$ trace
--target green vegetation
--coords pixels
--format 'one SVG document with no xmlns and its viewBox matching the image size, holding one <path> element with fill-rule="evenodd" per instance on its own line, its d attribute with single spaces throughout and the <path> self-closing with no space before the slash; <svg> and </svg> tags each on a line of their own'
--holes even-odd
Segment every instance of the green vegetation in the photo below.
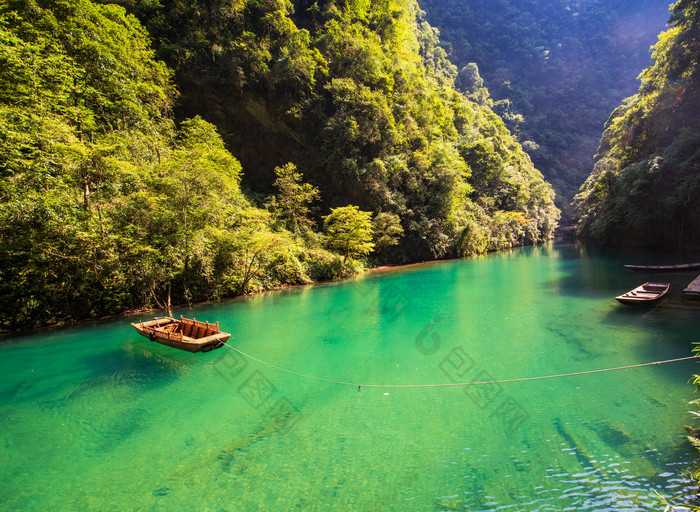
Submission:
<svg viewBox="0 0 700 512">
<path fill-rule="evenodd" d="M 338 257 L 317 246 L 299 244 L 286 230 L 275 227 L 276 219 L 267 211 L 253 207 L 240 190 L 241 165 L 226 149 L 214 126 L 198 118 L 183 121 L 177 129 L 167 115 L 175 96 L 168 69 L 153 59 L 146 34 L 136 19 L 114 5 L 97 5 L 85 0 L 49 3 L 48 8 L 27 0 L 6 4 L 0 15 L 0 81 L 3 101 L 0 105 L 1 174 L 0 189 L 0 327 L 11 328 L 107 314 L 152 305 L 168 309 L 172 302 L 188 302 L 343 275 L 347 271 Z"/>
<path fill-rule="evenodd" d="M 289 163 L 284 166 L 274 168 L 277 178 L 274 184 L 279 190 L 278 196 L 274 197 L 271 205 L 273 209 L 278 209 L 280 217 L 285 219 L 289 223 L 289 227 L 296 235 L 301 228 L 311 229 L 314 223 L 309 217 L 309 204 L 319 199 L 319 190 L 307 183 L 301 183 L 302 175 L 296 172 L 296 165 Z"/>
<path fill-rule="evenodd" d="M 546 239 L 554 228 L 558 213 L 553 206 L 553 192 L 499 118 L 488 107 L 471 102 L 452 87 L 457 73 L 438 44 L 438 38 L 413 0 L 288 2 L 243 1 L 234 5 L 218 0 L 204 3 L 174 0 L 161 6 L 139 1 L 133 7 L 151 33 L 159 56 L 172 66 L 182 95 L 178 111 L 184 116 L 200 115 L 220 126 L 228 148 L 243 162 L 245 185 L 260 195 L 273 192 L 274 170 L 291 162 L 303 171 L 304 180 L 320 191 L 320 202 L 313 218 L 318 224 L 329 209 L 353 204 L 374 214 L 377 223 L 392 219 L 393 235 L 379 243 L 374 258 L 382 262 L 404 262 L 471 254 Z M 479 233 L 479 242 L 472 242 L 472 233 Z"/>
<path fill-rule="evenodd" d="M 328 247 L 341 253 L 344 258 L 364 256 L 370 253 L 374 247 L 372 240 L 373 231 L 371 217 L 371 212 L 360 211 L 356 206 L 334 208 L 329 215 L 324 218 L 324 230 L 326 234 Z"/>
<path fill-rule="evenodd" d="M 700 151 L 700 67 L 697 62 L 700 51 L 700 8 L 695 1 L 681 0 L 672 7 L 670 22 L 672 28 L 661 35 L 653 51 L 654 63 L 641 74 L 642 84 L 637 94 L 628 99 L 612 113 L 605 129 L 593 171 L 576 198 L 580 235 L 610 244 L 657 246 L 675 248 L 700 248 Z"/>
<path fill-rule="evenodd" d="M 38 325 L 155 306 L 160 308 L 292 284 L 340 277 L 363 268 L 357 258 L 368 256 L 379 262 L 400 262 L 477 253 L 547 239 L 558 219 L 551 189 L 500 120 L 489 108 L 472 102 L 452 88 L 456 74 L 414 1 L 320 3 L 310 4 L 253 0 L 235 3 L 135 2 L 129 8 L 83 0 L 10 0 L 0 8 L 0 329 Z M 327 236 L 314 231 L 324 217 Z"/>
<path fill-rule="evenodd" d="M 519 139 L 537 167 L 557 191 L 559 208 L 565 209 L 590 171 L 593 157 L 603 126 L 609 114 L 622 99 L 634 93 L 638 85 L 636 77 L 649 63 L 648 49 L 668 18 L 668 0 L 469 0 L 421 0 L 421 7 L 426 10 L 428 21 L 439 29 L 443 45 L 453 63 L 461 69 L 456 86 L 474 100 L 490 105 Z"/>
</svg>

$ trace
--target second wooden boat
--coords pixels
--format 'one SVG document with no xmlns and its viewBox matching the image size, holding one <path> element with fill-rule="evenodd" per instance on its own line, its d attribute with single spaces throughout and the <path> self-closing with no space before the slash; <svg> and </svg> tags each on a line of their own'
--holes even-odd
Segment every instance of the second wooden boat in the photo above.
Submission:
<svg viewBox="0 0 700 512">
<path fill-rule="evenodd" d="M 666 294 L 670 287 L 670 283 L 653 283 L 647 282 L 632 290 L 622 295 L 615 297 L 615 299 L 621 303 L 628 305 L 639 305 L 653 302 L 659 299 Z"/>
<path fill-rule="evenodd" d="M 207 352 L 222 347 L 231 336 L 231 334 L 219 331 L 219 323 L 213 324 L 185 318 L 181 316 L 179 320 L 169 317 L 161 317 L 145 322 L 131 323 L 138 333 L 152 341 L 191 352 Z"/>
<path fill-rule="evenodd" d="M 688 296 L 696 298 L 700 296 L 700 276 L 698 276 L 683 290 L 684 294 Z"/>
<path fill-rule="evenodd" d="M 686 263 L 688 264 L 666 265 L 623 265 L 628 269 L 636 271 L 664 272 L 682 271 L 686 271 L 691 270 L 700 269 L 700 263 Z"/>
</svg>

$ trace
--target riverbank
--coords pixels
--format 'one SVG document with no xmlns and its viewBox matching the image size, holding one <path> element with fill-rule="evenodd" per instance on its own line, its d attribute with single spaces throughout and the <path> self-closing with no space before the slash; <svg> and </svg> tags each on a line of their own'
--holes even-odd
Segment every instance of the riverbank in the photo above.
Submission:
<svg viewBox="0 0 700 512">
<path fill-rule="evenodd" d="M 223 300 L 230 300 L 301 287 L 342 281 L 355 278 L 364 274 L 386 273 L 397 272 L 408 269 L 440 264 L 460 259 L 476 259 L 492 254 L 504 253 L 519 248 L 515 247 L 498 251 L 493 251 L 480 255 L 463 258 L 447 258 L 396 265 L 381 265 L 374 267 L 366 268 L 361 272 L 355 273 L 339 278 L 300 283 L 278 285 L 270 288 L 251 292 L 226 296 L 216 300 L 198 301 L 190 303 L 179 303 L 172 306 L 172 310 L 206 306 L 210 304 L 215 304 Z M 0 343 L 8 337 L 17 336 L 40 332 L 45 332 L 118 319 L 135 317 L 139 315 L 149 315 L 155 313 L 168 314 L 165 310 L 155 307 L 132 309 L 108 315 L 71 320 L 65 320 L 50 324 L 14 330 L 0 330 Z"/>
</svg>

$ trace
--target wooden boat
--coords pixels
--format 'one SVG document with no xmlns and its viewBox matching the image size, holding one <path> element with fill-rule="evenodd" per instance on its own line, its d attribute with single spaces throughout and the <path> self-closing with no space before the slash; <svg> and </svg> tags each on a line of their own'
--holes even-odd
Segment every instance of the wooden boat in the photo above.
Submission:
<svg viewBox="0 0 700 512">
<path fill-rule="evenodd" d="M 670 283 L 652 283 L 648 282 L 622 295 L 615 297 L 619 302 L 628 305 L 636 305 L 647 304 L 661 298 L 667 292 L 670 287 Z"/>
<path fill-rule="evenodd" d="M 700 276 L 698 276 L 683 290 L 684 294 L 691 297 L 695 298 L 700 297 Z"/>
<path fill-rule="evenodd" d="M 161 317 L 145 322 L 131 323 L 138 333 L 152 341 L 191 352 L 207 352 L 222 347 L 231 336 L 231 334 L 219 331 L 219 323 L 213 324 L 185 318 L 181 316 L 179 320 L 169 317 Z"/>
<path fill-rule="evenodd" d="M 628 269 L 636 271 L 665 272 L 680 271 L 686 271 L 691 270 L 700 269 L 700 262 L 698 263 L 692 263 L 672 265 L 623 265 Z"/>
</svg>

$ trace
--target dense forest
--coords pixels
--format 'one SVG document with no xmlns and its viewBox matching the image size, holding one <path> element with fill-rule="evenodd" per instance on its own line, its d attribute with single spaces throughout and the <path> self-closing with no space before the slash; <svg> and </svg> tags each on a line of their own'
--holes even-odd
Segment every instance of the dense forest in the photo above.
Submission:
<svg viewBox="0 0 700 512">
<path fill-rule="evenodd" d="M 109 4 L 80 0 L 9 0 L 0 10 L 0 329 L 25 327 L 150 307 L 169 309 L 172 303 L 193 302 L 292 284 L 340 277 L 360 270 L 363 257 L 372 262 L 402 262 L 474 254 L 547 239 L 557 223 L 552 190 L 496 114 L 486 105 L 470 100 L 454 88 L 457 73 L 414 1 L 295 3 L 269 0 Z"/>
<path fill-rule="evenodd" d="M 696 1 L 682 0 L 673 6 L 670 19 L 671 28 L 660 36 L 653 52 L 653 64 L 642 73 L 639 91 L 614 110 L 606 125 L 593 170 L 576 199 L 580 235 L 608 244 L 622 244 L 630 246 L 654 246 L 674 248 L 700 248 L 700 65 L 700 4 Z"/>
<path fill-rule="evenodd" d="M 245 167 L 243 183 L 255 193 L 270 194 L 274 167 L 293 161 L 308 181 L 320 189 L 320 209 L 351 204 L 389 219 L 404 232 L 398 244 L 387 249 L 386 261 L 403 262 L 472 254 L 545 238 L 550 234 L 557 214 L 551 205 L 552 191 L 498 117 L 487 107 L 468 100 L 454 89 L 456 70 L 440 47 L 436 31 L 427 24 L 416 2 L 408 0 L 369 2 L 358 0 L 343 2 L 244 2 L 234 8 L 222 0 L 195 2 L 176 0 L 154 7 L 152 3 L 138 3 L 135 10 L 153 36 L 158 55 L 173 68 L 182 95 L 179 104 L 182 116 L 201 115 L 221 128 L 228 146 Z"/>
<path fill-rule="evenodd" d="M 333 277 L 344 272 L 342 262 L 323 248 L 300 244 L 285 227 L 276 225 L 285 218 L 253 206 L 240 190 L 241 165 L 226 149 L 214 126 L 198 118 L 184 120 L 175 126 L 169 114 L 177 97 L 168 68 L 154 59 L 145 29 L 119 6 L 93 4 L 88 1 L 52 2 L 46 6 L 24 1 L 6 5 L 1 18 L 0 72 L 3 102 L 0 111 L 1 164 L 0 251 L 0 326 L 15 327 L 100 315 L 152 305 L 168 309 L 170 302 L 199 300 L 283 284 Z"/>
<path fill-rule="evenodd" d="M 638 87 L 637 75 L 650 63 L 649 48 L 663 29 L 668 18 L 669 0 L 497 0 L 421 0 L 421 7 L 426 10 L 428 22 L 440 29 L 442 44 L 464 79 L 458 84 L 464 92 L 491 105 L 521 142 L 536 166 L 557 191 L 557 205 L 564 210 L 590 172 L 597 144 L 608 116 L 621 100 L 633 94 Z"/>
</svg>

